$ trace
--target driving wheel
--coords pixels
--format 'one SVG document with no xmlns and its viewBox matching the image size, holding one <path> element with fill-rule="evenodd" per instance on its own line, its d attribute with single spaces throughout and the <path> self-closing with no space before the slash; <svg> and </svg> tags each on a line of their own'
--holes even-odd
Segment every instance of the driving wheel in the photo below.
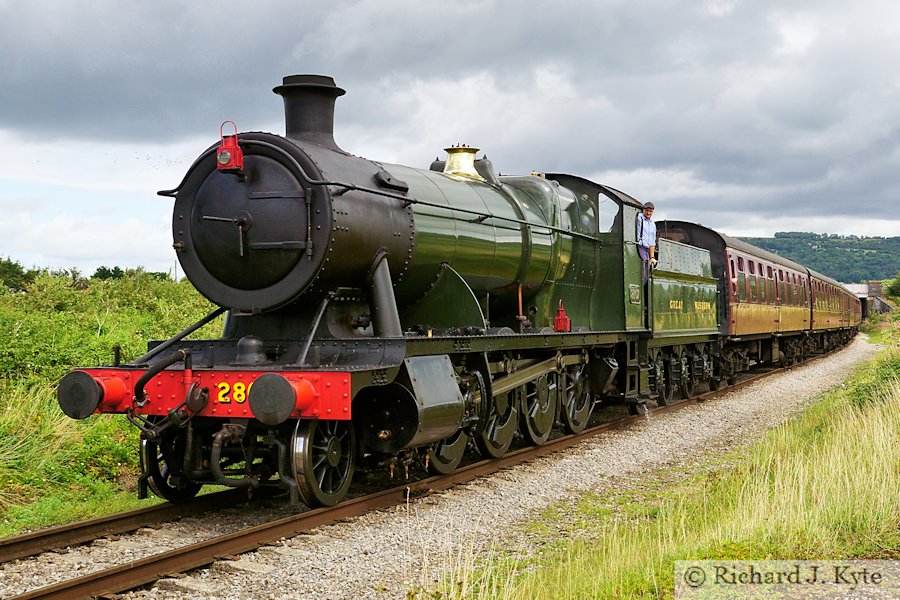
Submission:
<svg viewBox="0 0 900 600">
<path fill-rule="evenodd" d="M 521 429 L 526 441 L 531 444 L 542 445 L 549 439 L 556 416 L 557 407 L 559 400 L 558 379 L 555 373 L 550 373 L 539 377 L 525 385 L 525 394 L 522 402 Z"/>
<path fill-rule="evenodd" d="M 563 397 L 561 411 L 561 421 L 564 431 L 571 434 L 578 434 L 586 428 L 593 404 L 593 400 L 588 380 L 586 363 L 571 366 L 565 370 L 562 376 L 563 380 Z"/>
<path fill-rule="evenodd" d="M 431 472 L 437 474 L 448 474 L 457 468 L 461 462 L 463 458 L 469 438 L 463 430 L 458 430 L 455 434 L 444 440 L 434 443 L 428 451 L 428 467 Z"/>
<path fill-rule="evenodd" d="M 516 429 L 518 410 L 518 389 L 513 391 L 495 396 L 488 410 L 488 416 L 483 430 L 474 437 L 476 447 L 484 458 L 498 458 L 504 455 L 511 445 Z"/>
</svg>

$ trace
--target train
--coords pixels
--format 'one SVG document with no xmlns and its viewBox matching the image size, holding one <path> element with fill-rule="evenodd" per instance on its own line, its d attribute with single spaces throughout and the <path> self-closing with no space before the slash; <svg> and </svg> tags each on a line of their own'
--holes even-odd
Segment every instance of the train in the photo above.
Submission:
<svg viewBox="0 0 900 600">
<path fill-rule="evenodd" d="M 243 132 L 226 120 L 216 141 L 196 158 L 177 188 L 158 193 L 174 199 L 172 243 L 186 278 L 218 308 L 167 340 L 149 341 L 147 354 L 125 363 L 117 351 L 110 366 L 74 369 L 58 382 L 58 404 L 66 415 L 80 420 L 96 413 L 124 414 L 140 431 L 140 498 L 152 492 L 172 502 L 187 502 L 206 484 L 240 488 L 281 487 L 308 506 L 333 505 L 345 498 L 356 471 L 372 464 L 393 469 L 418 465 L 436 474 L 457 469 L 469 447 L 488 458 L 502 457 L 515 443 L 543 445 L 555 431 L 581 433 L 598 405 L 621 404 L 634 414 L 696 394 L 699 387 L 717 389 L 756 363 L 789 363 L 847 342 L 859 328 L 860 302 L 831 278 L 698 224 L 680 221 L 658 221 L 658 264 L 645 284 L 634 229 L 643 203 L 621 191 L 572 174 L 553 173 L 501 176 L 479 150 L 459 143 L 425 169 L 372 161 L 339 148 L 333 134 L 335 100 L 346 92 L 325 75 L 290 75 L 272 91 L 283 97 L 286 133 Z M 191 334 L 224 314 L 223 332 L 215 339 L 192 339 Z"/>
</svg>

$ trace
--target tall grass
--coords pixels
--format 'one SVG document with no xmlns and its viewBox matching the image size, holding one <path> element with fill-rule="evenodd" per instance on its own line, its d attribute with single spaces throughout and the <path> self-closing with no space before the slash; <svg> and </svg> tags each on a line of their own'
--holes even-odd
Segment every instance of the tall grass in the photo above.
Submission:
<svg viewBox="0 0 900 600">
<path fill-rule="evenodd" d="M 589 496 L 572 515 L 568 508 L 569 539 L 555 550 L 549 545 L 538 559 L 495 552 L 482 562 L 459 560 L 453 575 L 421 597 L 529 599 L 554 598 L 667 598 L 673 595 L 673 561 L 691 559 L 793 559 L 900 558 L 900 379 L 900 352 L 893 350 L 795 419 L 771 431 L 741 455 L 710 459 L 700 474 L 683 476 L 676 485 L 649 482 L 640 489 L 603 496 Z M 548 532 L 557 531 L 558 524 L 545 527 Z"/>
<path fill-rule="evenodd" d="M 0 518 L 0 535 L 8 535 L 26 529 L 56 524 L 136 505 L 134 487 L 139 469 L 137 452 L 138 438 L 136 431 L 119 415 L 96 416 L 84 421 L 75 421 L 63 415 L 56 402 L 55 391 L 41 380 L 21 380 L 16 382 L 0 381 Z M 123 490 L 129 492 L 118 497 Z"/>
<path fill-rule="evenodd" d="M 46 472 L 49 458 L 80 441 L 72 421 L 63 415 L 45 386 L 34 382 L 24 382 L 17 385 L 8 384 L 0 385 L 0 395 L 3 399 L 0 405 L 0 508 L 29 496 L 27 486 L 31 473 Z"/>
<path fill-rule="evenodd" d="M 873 342 L 886 345 L 900 346 L 900 310 L 895 310 L 891 312 L 883 314 L 873 314 L 861 324 L 860 330 L 864 333 L 868 335 Z"/>
<path fill-rule="evenodd" d="M 64 522 L 133 506 L 138 464 L 138 435 L 119 415 L 102 415 L 76 422 L 64 416 L 56 402 L 56 381 L 73 367 L 111 363 L 113 345 L 120 345 L 127 360 L 145 353 L 147 339 L 165 339 L 212 310 L 210 304 L 185 281 L 179 283 L 157 279 L 139 270 L 128 272 L 123 279 L 87 280 L 48 274 L 39 275 L 23 292 L 10 292 L 0 287 L 0 331 L 4 334 L 0 348 L 0 536 L 31 528 Z M 218 336 L 222 319 L 201 329 L 195 336 Z"/>
</svg>

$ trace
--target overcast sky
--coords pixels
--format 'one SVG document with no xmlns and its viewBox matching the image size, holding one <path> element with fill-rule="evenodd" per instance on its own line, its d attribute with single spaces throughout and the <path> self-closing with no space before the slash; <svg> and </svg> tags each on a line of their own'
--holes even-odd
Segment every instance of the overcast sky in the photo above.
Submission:
<svg viewBox="0 0 900 600">
<path fill-rule="evenodd" d="M 462 142 L 482 148 L 503 174 L 558 170 L 590 178 L 657 204 L 656 217 L 698 221 L 731 235 L 769 235 L 782 231 L 900 236 L 900 3 L 895 0 L 726 0 L 618 1 L 428 0 L 189 2 L 0 0 L 0 257 L 9 256 L 29 267 L 76 267 L 89 275 L 100 265 L 173 270 L 170 221 L 172 201 L 154 192 L 175 187 L 195 157 L 217 138 L 220 122 L 232 118 L 241 130 L 283 132 L 283 103 L 271 90 L 288 73 L 330 74 L 348 92 L 336 105 L 335 138 L 344 149 L 368 158 L 426 168 L 445 146 Z"/>
</svg>

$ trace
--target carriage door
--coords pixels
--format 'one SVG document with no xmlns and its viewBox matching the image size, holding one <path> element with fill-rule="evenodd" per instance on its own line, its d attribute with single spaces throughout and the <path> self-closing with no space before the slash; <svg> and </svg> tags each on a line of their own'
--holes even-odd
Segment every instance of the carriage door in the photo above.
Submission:
<svg viewBox="0 0 900 600">
<path fill-rule="evenodd" d="M 784 288 L 783 280 L 784 278 L 784 274 L 783 269 L 777 269 L 773 271 L 774 279 L 774 285 L 775 325 L 775 332 L 782 332 L 782 304 Z"/>
<path fill-rule="evenodd" d="M 729 280 L 727 286 L 727 294 L 726 309 L 722 316 L 727 322 L 727 326 L 726 330 L 729 335 L 735 335 L 736 316 L 735 314 L 738 301 L 738 279 L 736 267 L 736 259 L 730 251 L 727 255 Z"/>
</svg>

